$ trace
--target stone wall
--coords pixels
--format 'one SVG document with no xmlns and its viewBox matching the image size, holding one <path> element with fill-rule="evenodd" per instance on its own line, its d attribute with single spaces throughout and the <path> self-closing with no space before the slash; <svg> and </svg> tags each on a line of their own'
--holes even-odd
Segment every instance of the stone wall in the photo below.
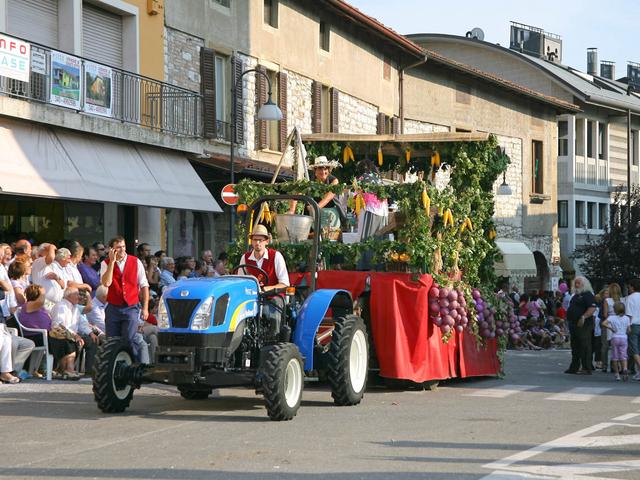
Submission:
<svg viewBox="0 0 640 480">
<path fill-rule="evenodd" d="M 312 86 L 313 80 L 309 78 L 292 71 L 286 71 L 287 75 L 287 94 L 287 131 L 289 132 L 296 126 L 300 129 L 302 133 L 312 133 Z"/>
<path fill-rule="evenodd" d="M 203 39 L 165 26 L 164 45 L 164 53 L 165 59 L 164 63 L 165 77 L 165 82 L 175 85 L 194 91 L 200 92 L 200 50 L 204 45 Z"/>
<path fill-rule="evenodd" d="M 437 132 L 449 132 L 451 128 L 445 125 L 440 125 L 416 120 L 406 119 L 405 117 L 404 126 L 404 134 L 432 133 Z"/>
<path fill-rule="evenodd" d="M 362 134 L 377 134 L 377 121 L 378 107 L 340 91 L 339 96 L 339 133 Z"/>
</svg>

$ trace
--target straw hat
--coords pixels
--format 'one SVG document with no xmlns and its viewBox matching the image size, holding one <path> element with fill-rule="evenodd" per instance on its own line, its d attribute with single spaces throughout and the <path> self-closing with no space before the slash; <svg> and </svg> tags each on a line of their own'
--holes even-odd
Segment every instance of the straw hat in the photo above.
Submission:
<svg viewBox="0 0 640 480">
<path fill-rule="evenodd" d="M 267 229 L 264 225 L 260 224 L 258 225 L 257 225 L 253 231 L 249 236 L 249 238 L 252 238 L 256 236 L 261 236 L 265 238 L 265 239 L 269 239 L 270 237 L 269 233 Z"/>
<path fill-rule="evenodd" d="M 337 160 L 328 160 L 326 156 L 319 156 L 314 159 L 314 163 L 309 165 L 309 169 L 312 170 L 317 168 L 322 167 L 336 168 L 341 166 Z"/>
</svg>

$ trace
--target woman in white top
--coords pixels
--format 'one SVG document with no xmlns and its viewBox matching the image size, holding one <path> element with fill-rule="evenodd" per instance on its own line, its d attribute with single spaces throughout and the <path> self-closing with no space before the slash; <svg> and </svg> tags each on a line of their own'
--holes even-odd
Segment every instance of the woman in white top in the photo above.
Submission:
<svg viewBox="0 0 640 480">
<path fill-rule="evenodd" d="M 603 322 L 607 318 L 609 314 L 613 314 L 614 303 L 621 301 L 621 289 L 618 283 L 612 283 L 607 287 L 605 294 L 605 300 L 602 307 L 603 309 L 600 315 Z M 603 371 L 607 372 L 608 364 L 608 354 L 610 347 L 610 342 L 612 334 L 609 329 L 605 329 L 606 333 L 606 342 L 603 338 L 602 347 L 602 352 L 601 356 L 603 364 Z"/>
<path fill-rule="evenodd" d="M 612 365 L 616 380 L 620 380 L 620 367 L 622 367 L 622 380 L 628 381 L 627 358 L 627 336 L 630 331 L 630 321 L 629 317 L 625 315 L 625 305 L 619 301 L 614 304 L 613 314 L 610 314 L 603 323 L 603 326 L 612 332 L 611 344 L 612 350 Z"/>
</svg>

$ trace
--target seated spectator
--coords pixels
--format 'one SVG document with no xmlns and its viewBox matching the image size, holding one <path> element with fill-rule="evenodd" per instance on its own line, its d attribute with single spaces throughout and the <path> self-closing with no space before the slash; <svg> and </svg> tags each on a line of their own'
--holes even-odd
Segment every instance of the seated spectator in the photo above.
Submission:
<svg viewBox="0 0 640 480">
<path fill-rule="evenodd" d="M 9 318 L 15 309 L 16 303 L 13 287 L 6 268 L 5 267 L 3 261 L 6 256 L 6 250 L 0 245 L 0 292 L 3 292 L 0 296 L 0 322 L 7 318 Z"/>
<path fill-rule="evenodd" d="M 37 258 L 32 262 L 31 277 L 31 282 L 37 284 L 42 285 L 42 277 L 46 268 L 55 260 L 56 248 L 55 244 L 43 243 L 37 247 Z"/>
<path fill-rule="evenodd" d="M 8 274 L 12 285 L 17 306 L 23 305 L 26 301 L 24 294 L 24 290 L 28 287 L 29 283 L 28 278 L 31 272 L 31 268 L 30 264 L 20 261 L 15 261 L 10 265 Z"/>
<path fill-rule="evenodd" d="M 213 270 L 213 255 L 211 250 L 203 250 L 201 253 L 201 261 L 205 264 L 207 271 L 205 275 L 203 276 L 212 276 Z"/>
<path fill-rule="evenodd" d="M 95 296 L 92 302 L 92 309 L 86 314 L 87 320 L 92 327 L 94 327 L 100 331 L 99 335 L 103 335 L 106 331 L 105 322 L 105 310 L 108 303 L 107 300 L 108 288 L 103 285 L 99 285 L 95 293 Z"/>
<path fill-rule="evenodd" d="M 208 270 L 207 266 L 203 261 L 199 260 L 198 259 L 195 263 L 195 269 L 192 273 L 191 277 L 197 278 L 206 277 L 207 275 Z"/>
<path fill-rule="evenodd" d="M 64 298 L 55 305 L 51 313 L 52 324 L 53 328 L 60 327 L 69 332 L 79 347 L 84 347 L 86 352 L 86 371 L 92 371 L 95 354 L 97 350 L 99 331 L 91 327 L 82 313 L 88 313 L 91 309 L 91 302 L 89 299 L 81 314 L 79 307 L 80 295 L 78 289 L 74 287 L 68 287 L 64 292 Z M 67 374 L 75 372 L 72 365 L 67 365 L 65 371 Z"/>
<path fill-rule="evenodd" d="M 529 300 L 528 296 L 526 294 L 522 294 L 520 297 L 518 312 L 518 317 L 520 321 L 522 321 L 526 320 L 529 316 L 529 307 L 528 309 Z"/>
<path fill-rule="evenodd" d="M 78 241 L 71 241 L 68 243 L 71 255 L 70 260 L 65 269 L 67 276 L 67 287 L 74 287 L 81 291 L 81 296 L 88 295 L 92 292 L 93 288 L 87 283 L 85 283 L 77 266 L 82 262 L 82 258 L 84 253 L 84 248 Z"/>
<path fill-rule="evenodd" d="M 76 266 L 81 276 L 83 282 L 91 287 L 91 296 L 95 298 L 95 292 L 100 284 L 100 280 L 98 272 L 94 268 L 94 267 L 98 260 L 98 254 L 94 247 L 89 247 L 82 253 L 82 261 Z"/>
<path fill-rule="evenodd" d="M 22 254 L 31 257 L 32 253 L 32 246 L 30 242 L 26 239 L 19 239 L 15 244 L 15 251 L 16 255 L 18 255 Z"/>
<path fill-rule="evenodd" d="M 71 254 L 69 250 L 65 248 L 61 248 L 56 251 L 54 261 L 47 265 L 42 274 L 41 279 L 41 283 L 45 290 L 45 307 L 49 312 L 59 302 L 63 299 L 63 291 L 67 287 L 68 275 L 66 268 L 70 261 Z"/>
<path fill-rule="evenodd" d="M 189 278 L 191 277 L 192 270 L 185 264 L 184 264 L 182 269 L 180 269 L 178 275 L 176 279 L 177 281 Z"/>
<path fill-rule="evenodd" d="M 91 247 L 94 248 L 98 256 L 98 261 L 97 259 L 96 263 L 91 267 L 99 273 L 101 262 L 107 258 L 107 252 L 105 246 L 103 242 L 94 242 Z"/>
<path fill-rule="evenodd" d="M 142 326 L 142 332 L 144 340 L 149 346 L 149 352 L 151 363 L 155 361 L 155 353 L 158 346 L 158 331 L 156 315 L 158 307 L 158 303 L 162 299 L 155 300 L 150 298 L 149 303 L 149 314 L 147 319 Z"/>
<path fill-rule="evenodd" d="M 172 284 L 176 281 L 173 275 L 175 268 L 175 263 L 173 257 L 164 257 L 161 261 L 160 265 L 161 271 L 160 277 L 159 286 L 161 290 L 165 287 Z"/>
<path fill-rule="evenodd" d="M 212 276 L 215 277 L 219 277 L 227 274 L 227 269 L 226 271 L 225 263 L 221 260 L 216 260 L 214 263 L 214 270 Z"/>
<path fill-rule="evenodd" d="M 5 324 L 0 323 L 0 382 L 10 384 L 15 384 L 20 382 L 20 378 L 12 374 L 13 369 L 14 370 L 11 356 L 12 350 L 12 344 L 11 335 L 7 329 Z"/>
<path fill-rule="evenodd" d="M 155 252 L 154 255 L 158 260 L 158 264 L 160 264 L 161 260 L 166 257 L 166 252 L 163 250 L 159 250 Z"/>
</svg>

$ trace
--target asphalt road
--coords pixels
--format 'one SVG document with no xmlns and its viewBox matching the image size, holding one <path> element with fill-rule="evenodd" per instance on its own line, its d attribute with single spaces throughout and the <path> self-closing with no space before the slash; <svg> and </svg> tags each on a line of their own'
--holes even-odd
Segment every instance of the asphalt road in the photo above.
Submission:
<svg viewBox="0 0 640 480">
<path fill-rule="evenodd" d="M 269 422 L 261 399 L 250 390 L 232 389 L 217 391 L 206 401 L 185 401 L 169 386 L 146 386 L 136 393 L 129 411 L 120 415 L 103 415 L 94 404 L 89 381 L 71 382 L 28 382 L 18 385 L 0 385 L 0 478 L 129 479 L 327 479 L 501 479 L 640 479 L 640 382 L 616 383 L 610 374 L 598 373 L 590 377 L 563 374 L 570 354 L 566 351 L 507 352 L 507 376 L 503 379 L 482 378 L 441 383 L 437 391 L 370 389 L 358 407 L 334 407 L 328 390 L 313 384 L 305 389 L 303 405 L 293 422 Z"/>
</svg>

